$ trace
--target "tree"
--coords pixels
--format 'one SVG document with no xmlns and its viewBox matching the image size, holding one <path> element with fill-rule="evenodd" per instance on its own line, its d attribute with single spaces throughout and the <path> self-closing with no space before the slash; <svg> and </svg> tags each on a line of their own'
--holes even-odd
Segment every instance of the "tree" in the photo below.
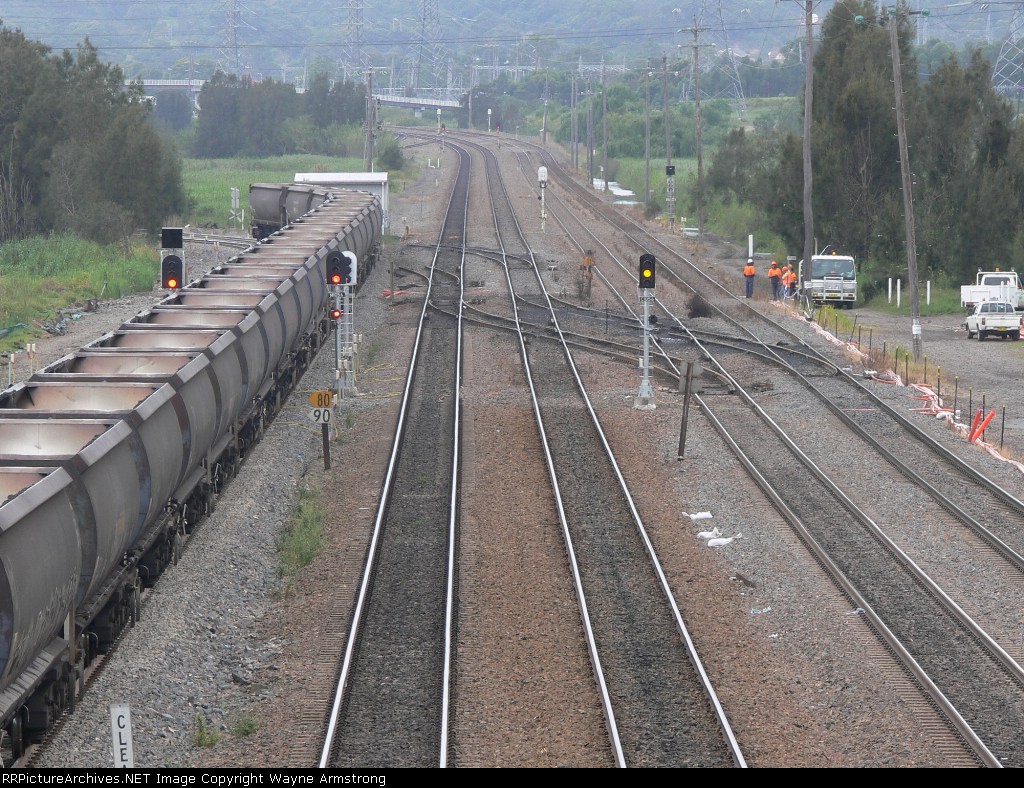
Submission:
<svg viewBox="0 0 1024 788">
<path fill-rule="evenodd" d="M 270 79 L 257 83 L 248 83 L 242 93 L 239 109 L 239 125 L 244 131 L 241 152 L 248 155 L 281 155 L 292 150 L 284 131 L 284 124 L 287 119 L 299 116 L 301 108 L 300 98 L 292 85 Z"/>
<path fill-rule="evenodd" d="M 87 41 L 75 51 L 52 56 L 46 48 L 25 39 L 20 33 L 2 29 L 0 33 L 0 88 L 5 98 L 0 114 L 0 168 L 0 240 L 55 230 L 70 230 L 88 238 L 105 241 L 138 227 L 155 229 L 166 214 L 183 209 L 184 197 L 173 149 L 160 139 L 149 123 L 149 108 L 138 83 L 125 88 L 122 71 L 100 61 L 96 49 Z"/>
<path fill-rule="evenodd" d="M 965 68 L 952 56 L 943 61 L 922 90 L 921 112 L 916 121 L 918 138 L 929 142 L 918 146 L 912 163 L 922 185 L 922 197 L 919 201 L 920 233 L 922 264 L 935 270 L 943 270 L 965 282 L 980 267 L 989 268 L 992 260 L 1008 260 L 1016 230 L 1018 198 L 1013 196 L 1013 179 L 1007 163 L 1012 133 L 1012 113 L 1007 102 L 992 89 L 989 64 L 976 49 Z"/>
<path fill-rule="evenodd" d="M 241 148 L 242 139 L 240 113 L 243 85 L 237 76 L 217 72 L 213 78 L 204 83 L 200 96 L 200 110 L 197 127 L 195 155 L 202 157 L 223 157 L 237 154 Z"/>
<path fill-rule="evenodd" d="M 401 149 L 398 139 L 392 134 L 386 132 L 379 135 L 375 148 L 377 163 L 380 169 L 385 170 L 400 170 L 404 165 L 404 155 Z"/>
<path fill-rule="evenodd" d="M 156 93 L 152 116 L 153 121 L 157 126 L 170 132 L 178 132 L 190 125 L 193 117 L 193 107 L 188 95 L 180 91 L 172 90 L 164 90 Z"/>
</svg>

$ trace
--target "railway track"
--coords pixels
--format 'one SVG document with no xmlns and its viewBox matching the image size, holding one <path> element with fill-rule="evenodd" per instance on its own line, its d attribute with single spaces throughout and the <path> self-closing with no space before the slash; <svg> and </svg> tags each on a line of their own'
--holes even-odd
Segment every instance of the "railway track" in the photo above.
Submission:
<svg viewBox="0 0 1024 788">
<path fill-rule="evenodd" d="M 603 696 L 602 705 L 615 762 L 619 765 L 719 765 L 744 760 L 693 650 L 658 563 L 592 409 L 586 406 L 586 395 L 564 337 L 546 349 L 527 339 L 525 314 L 545 312 L 538 304 L 547 302 L 546 316 L 533 319 L 536 324 L 554 325 L 556 336 L 561 334 L 556 310 L 537 273 L 537 264 L 513 216 L 492 158 L 484 151 L 490 175 L 492 209 L 507 287 L 505 299 L 497 299 L 491 319 L 507 319 L 517 327 L 515 336 L 543 448 L 537 458 L 547 457 L 548 474 L 577 586 L 576 592 L 588 637 L 590 658 Z M 448 312 L 453 305 L 430 297 L 432 307 Z M 562 400 L 573 390 L 581 400 L 573 407 Z M 596 535 L 609 533 L 609 522 L 617 548 Z M 642 591 L 624 579 L 636 576 Z M 732 748 L 714 732 L 724 730 Z M 583 446 L 599 453 L 581 457 Z M 595 478 L 596 468 L 607 468 Z"/>
<path fill-rule="evenodd" d="M 510 336 L 513 303 L 522 312 L 523 344 L 544 370 L 557 369 L 562 350 L 550 325 L 545 325 L 543 299 L 534 294 L 513 301 L 500 284 L 496 237 L 486 238 L 484 222 L 474 221 L 463 274 L 443 277 L 451 288 L 466 283 L 465 300 L 446 299 L 442 309 L 430 305 L 428 323 L 463 312 L 466 353 L 463 363 L 475 382 L 464 384 L 464 455 L 460 477 L 464 487 L 459 538 L 453 683 L 456 702 L 452 705 L 447 765 L 466 766 L 502 763 L 557 765 L 614 765 L 607 734 L 596 748 L 583 732 L 606 728 L 603 711 L 595 708 L 591 661 L 576 635 L 580 619 L 572 589 L 567 587 L 563 538 L 547 503 L 537 502 L 536 490 L 549 484 L 546 470 L 521 462 L 524 453 L 541 453 L 532 407 L 525 399 L 522 376 L 509 365 L 521 352 Z M 671 555 L 666 572 L 675 596 L 689 605 L 708 578 L 707 567 L 734 570 L 733 588 L 710 602 L 721 614 L 750 598 L 770 599 L 777 611 L 751 611 L 745 625 L 754 635 L 741 644 L 742 656 L 733 653 L 726 642 L 707 647 L 712 678 L 728 680 L 728 665 L 749 660 L 752 675 L 764 669 L 765 682 L 770 681 L 772 664 L 758 660 L 827 625 L 831 617 L 843 632 L 869 632 L 880 616 L 872 607 L 856 603 L 857 583 L 830 599 L 819 588 L 828 583 L 839 589 L 846 572 L 834 572 L 838 580 L 817 581 L 826 575 L 825 558 L 841 566 L 827 549 L 820 560 L 801 540 L 813 541 L 799 529 L 803 519 L 786 510 L 808 473 L 802 472 L 793 489 L 782 486 L 796 470 L 779 480 L 764 472 L 764 489 L 747 497 L 743 485 L 731 476 L 718 480 L 737 489 L 736 509 L 758 515 L 743 523 L 744 536 L 727 552 Z M 814 415 L 824 423 L 811 439 L 806 424 L 789 412 L 788 403 L 813 401 L 790 368 L 798 369 L 813 383 L 828 387 L 840 377 L 835 371 L 847 364 L 834 357 L 817 359 L 796 340 L 752 321 L 759 319 L 723 297 L 722 312 L 754 327 L 752 332 L 767 341 L 755 342 L 724 316 L 693 319 L 686 314 L 688 295 L 666 286 L 659 267 L 659 297 L 668 308 L 659 311 L 658 338 L 666 352 L 664 385 L 674 391 L 671 369 L 685 359 L 696 358 L 711 369 L 710 356 L 720 357 L 735 383 L 721 372 L 713 384 L 702 380 L 701 415 L 693 415 L 686 462 L 676 462 L 674 444 L 667 459 L 679 471 L 680 484 L 699 486 L 702 468 L 717 469 L 720 461 L 702 433 L 703 414 L 724 407 L 722 422 L 742 426 L 736 443 L 752 443 L 750 478 L 756 479 L 761 467 L 779 462 L 780 442 L 752 438 L 765 433 L 743 415 L 730 418 L 738 390 L 749 387 L 753 400 L 796 435 L 793 440 L 819 465 L 821 455 L 841 455 L 838 416 Z M 594 286 L 593 309 L 580 308 L 567 273 L 574 271 L 577 253 L 562 255 L 560 271 L 547 271 L 549 261 L 560 256 L 549 251 L 537 265 L 545 282 L 570 291 L 551 299 L 562 332 L 579 336 L 569 343 L 586 383 L 611 370 L 616 379 L 632 353 L 630 368 L 634 372 L 639 336 L 636 319 L 624 305 L 600 309 L 603 300 L 618 304 L 598 273 Z M 931 679 L 901 669 L 891 655 L 898 646 L 877 635 L 857 637 L 862 653 L 885 687 L 895 687 L 936 750 L 951 764 L 978 764 L 950 726 L 950 712 L 926 697 L 920 686 Z M 872 718 L 852 681 L 836 693 L 798 680 L 808 674 L 804 666 L 792 665 L 793 681 L 782 681 L 778 717 L 785 718 L 785 700 L 792 692 L 812 717 L 821 715 L 830 721 L 821 730 L 843 731 L 846 717 Z M 738 719 L 737 738 L 752 750 L 755 763 L 765 761 L 765 715 L 754 721 L 745 701 L 759 697 L 757 679 L 727 689 L 722 706 Z M 804 630 L 783 624 L 782 587 L 806 582 L 813 589 L 806 605 L 822 614 L 810 617 Z M 654 416 L 676 411 L 677 397 L 659 391 L 659 411 L 630 418 L 630 430 L 614 426 L 608 441 L 616 448 L 647 437 L 643 432 Z M 902 510 L 888 498 L 897 478 L 895 469 L 886 460 L 887 470 L 873 472 L 869 512 L 877 522 L 886 520 L 881 513 Z M 600 272 L 631 301 L 636 265 L 620 239 L 621 269 L 599 259 Z M 596 409 L 603 417 L 613 410 L 628 410 L 632 383 L 625 388 L 601 386 Z M 558 392 L 557 411 L 566 422 L 566 443 L 581 442 L 577 411 L 563 384 Z M 330 574 L 330 591 L 341 603 L 326 628 L 344 631 L 352 604 L 342 580 Z M 761 575 L 750 572 L 759 555 L 774 556 L 773 538 L 795 545 L 791 566 L 762 566 Z M 636 502 L 645 519 L 676 492 L 667 486 Z M 878 406 L 830 394 L 852 418 L 875 419 L 865 408 Z M 859 763 L 872 762 L 861 742 L 874 742 L 880 752 L 890 744 L 870 735 L 850 740 Z M 510 249 L 507 256 L 513 277 L 532 275 L 522 250 Z M 296 701 L 306 726 L 319 730 L 322 708 Z M 569 508 L 593 504 L 581 481 L 569 485 Z M 806 661 L 838 662 L 840 655 L 827 643 Z M 793 524 L 787 533 L 768 534 L 769 524 L 777 513 Z M 342 517 L 342 530 L 348 531 L 369 514 L 353 509 Z M 503 446 L 514 448 L 517 465 L 500 467 L 496 458 Z M 834 763 L 832 752 L 805 756 L 801 763 Z M 624 474 L 634 488 L 650 490 L 632 467 Z M 645 467 L 662 474 L 666 459 L 653 453 Z M 988 564 L 990 547 L 971 548 L 975 561 Z M 596 460 L 578 463 L 576 473 L 588 480 Z M 651 540 L 658 547 L 667 542 L 664 525 L 652 531 Z M 350 548 L 349 563 L 359 563 L 366 549 L 360 544 Z M 707 611 L 694 609 L 692 619 L 705 632 Z M 895 745 L 890 765 L 914 755 Z M 527 597 L 544 581 L 543 601 L 531 604 Z M 554 689 L 570 688 L 568 699 L 551 704 Z M 441 763 L 441 735 L 439 727 L 429 734 L 438 744 L 434 755 Z M 575 735 L 574 750 L 588 755 L 574 761 L 565 740 Z M 873 730 L 884 730 L 888 721 L 879 716 L 866 723 Z M 405 262 L 423 257 L 421 251 L 407 246 Z M 843 493 L 853 496 L 850 480 L 841 479 Z M 417 302 L 415 294 L 401 309 L 412 310 Z M 559 210 L 549 190 L 549 208 L 553 214 Z M 536 203 L 522 199 L 532 215 L 536 213 Z M 444 466 L 433 453 L 429 467 Z M 758 653 L 759 635 L 769 647 Z M 762 501 L 771 501 L 773 512 L 764 511 Z M 695 437 L 705 445 L 702 451 L 694 449 Z M 852 442 L 844 425 L 842 443 Z M 277 719 L 286 727 L 290 721 L 284 714 Z M 716 523 L 726 514 L 715 508 Z M 882 432 L 896 431 L 891 421 Z M 831 475 L 848 476 L 852 468 Z M 670 525 L 680 531 L 690 523 Z M 996 691 L 988 700 L 1003 699 Z M 955 480 L 957 498 L 962 483 Z M 548 220 L 549 235 L 556 221 Z M 708 291 L 711 303 L 719 297 Z M 682 327 L 671 316 L 678 313 Z M 841 705 L 849 697 L 851 708 Z"/>
<path fill-rule="evenodd" d="M 784 370 L 813 366 L 815 381 L 799 375 L 802 384 L 832 410 L 837 422 L 824 421 L 815 425 L 818 444 L 832 430 L 853 430 L 887 463 L 938 504 L 926 514 L 917 510 L 911 517 L 926 521 L 933 529 L 941 518 L 951 516 L 960 522 L 944 526 L 940 533 L 964 542 L 962 549 L 992 566 L 997 575 L 985 584 L 1021 586 L 1020 556 L 965 510 L 977 513 L 995 528 L 1020 521 L 1020 502 L 941 447 L 838 369 L 811 354 L 790 354 L 784 363 L 774 347 L 797 340 L 792 334 L 715 288 L 702 288 L 702 296 L 717 305 L 717 321 L 737 327 L 762 349 L 761 356 Z M 994 611 L 982 604 L 993 636 L 961 610 L 866 514 L 858 511 L 858 520 L 886 547 L 879 567 L 887 566 L 895 555 L 897 568 L 875 570 L 881 577 L 907 570 L 934 607 L 931 620 L 939 627 L 953 627 L 942 635 L 937 629 L 924 636 L 917 629 L 925 615 L 905 597 L 891 605 L 884 594 L 874 597 L 875 605 L 887 608 L 886 623 L 899 632 L 905 622 L 913 622 L 912 630 L 902 629 L 904 641 L 915 644 L 924 640 L 923 650 L 907 649 L 901 659 L 907 665 L 915 664 L 910 650 L 928 662 L 929 644 L 957 641 L 959 633 L 971 632 L 974 651 L 960 653 L 956 665 L 985 665 L 996 673 L 985 673 L 976 685 L 948 673 L 948 661 L 929 662 L 928 697 L 947 714 L 948 736 L 971 742 L 971 757 L 988 766 L 1011 763 L 1020 743 L 1003 728 L 1016 711 L 1005 715 L 988 689 L 994 685 L 1006 690 L 1003 703 L 1015 709 L 1015 693 L 1008 688 L 1020 685 L 1019 641 L 1014 612 L 1021 607 L 1015 601 Z M 848 501 L 838 482 L 826 477 L 779 427 L 801 433 L 798 439 L 815 445 L 814 436 L 808 441 L 806 424 L 786 424 L 785 408 L 775 408 L 771 419 L 747 391 L 760 384 L 759 392 L 801 397 L 797 391 L 771 391 L 778 383 L 763 385 L 772 375 L 752 359 L 749 348 L 736 347 L 731 354 L 720 346 L 713 355 L 701 341 L 690 337 L 705 362 L 712 362 L 733 380 L 744 375 L 733 389 L 741 394 L 743 402 L 698 400 L 736 451 L 744 457 L 753 476 L 763 479 L 762 488 L 789 511 L 799 508 L 800 533 L 816 533 L 807 523 L 822 517 L 833 535 L 831 540 L 820 532 L 818 538 L 832 546 L 823 551 L 812 536 L 816 555 L 837 557 L 849 576 L 860 577 L 846 587 L 857 610 L 870 609 L 858 589 L 872 588 L 873 580 L 857 571 L 864 567 L 866 545 L 844 543 L 856 524 L 843 520 L 833 523 L 837 504 L 821 498 L 808 505 L 811 493 L 802 486 L 817 475 L 837 499 Z M 965 606 L 976 607 L 978 592 L 960 579 L 984 570 L 957 569 L 945 572 L 946 585 L 956 585 L 957 596 Z M 756 413 L 803 459 L 797 466 L 780 460 L 779 452 L 770 448 L 774 435 L 750 419 Z M 699 271 L 696 276 L 689 267 L 682 274 L 674 265 L 659 265 L 659 276 L 667 269 L 673 282 L 691 294 L 703 281 Z M 852 452 L 851 460 L 833 462 L 831 473 L 838 473 L 852 461 L 867 462 L 862 450 Z M 963 505 L 956 504 L 940 491 L 957 488 Z M 668 317 L 685 330 L 682 320 L 663 302 Z M 633 226 L 634 244 L 643 249 L 641 236 Z M 958 708 L 944 698 L 944 694 L 956 694 Z M 962 522 L 968 538 L 948 535 L 957 534 Z M 925 670 L 907 666 L 907 671 L 925 676 Z M 929 539 L 921 558 L 936 542 Z M 903 546 L 914 540 L 902 534 Z M 689 262 L 676 256 L 676 261 L 687 267 Z M 965 716 L 979 733 L 970 730 Z M 621 259 L 618 267 L 629 270 Z M 881 486 L 899 483 L 894 479 Z"/>
<path fill-rule="evenodd" d="M 403 395 L 398 426 L 340 672 L 320 761 L 320 767 L 426 767 L 446 764 L 454 597 L 460 432 L 459 374 L 461 369 L 461 328 L 458 319 L 426 311 L 431 300 L 450 306 L 463 300 L 459 278 L 450 275 L 461 270 L 461 251 L 450 243 L 465 236 L 470 168 L 468 156 L 462 157 L 435 252 L 406 385 Z"/>
</svg>

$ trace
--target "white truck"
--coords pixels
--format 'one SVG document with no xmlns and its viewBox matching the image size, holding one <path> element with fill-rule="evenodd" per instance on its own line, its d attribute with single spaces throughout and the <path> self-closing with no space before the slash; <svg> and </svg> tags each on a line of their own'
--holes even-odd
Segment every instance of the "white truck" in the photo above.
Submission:
<svg viewBox="0 0 1024 788">
<path fill-rule="evenodd" d="M 816 304 L 828 304 L 840 308 L 851 309 L 857 302 L 857 270 L 854 258 L 847 255 L 840 255 L 834 252 L 812 255 L 810 270 L 806 269 L 801 260 L 801 271 L 804 293 Z"/>
<path fill-rule="evenodd" d="M 975 285 L 965 285 L 961 287 L 961 306 L 969 312 L 973 310 L 976 304 L 987 301 L 995 300 L 1011 302 L 1016 310 L 1024 310 L 1024 288 L 1018 275 L 1015 271 L 978 271 Z"/>
<path fill-rule="evenodd" d="M 1020 340 L 1022 322 L 1024 315 L 1017 311 L 1014 304 L 1005 300 L 992 300 L 978 303 L 968 316 L 965 323 L 968 339 L 972 339 L 976 334 L 980 342 L 990 336 L 1008 337 L 1014 340 Z"/>
</svg>

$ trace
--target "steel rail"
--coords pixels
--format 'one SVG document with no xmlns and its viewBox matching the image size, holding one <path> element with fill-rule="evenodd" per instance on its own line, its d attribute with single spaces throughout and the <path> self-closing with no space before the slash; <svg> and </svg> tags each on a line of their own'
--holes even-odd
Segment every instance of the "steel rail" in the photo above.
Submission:
<svg viewBox="0 0 1024 788">
<path fill-rule="evenodd" d="M 810 465 L 808 466 L 823 484 L 827 484 L 833 492 L 876 536 L 918 579 L 965 628 L 1001 663 L 1008 672 L 1017 677 L 1018 681 L 1024 680 L 1024 675 L 1020 666 L 975 622 L 908 556 L 865 514 L 829 479 L 812 462 L 785 434 L 718 361 L 706 347 L 706 342 L 699 341 L 688 328 L 679 321 L 665 305 L 659 302 L 663 309 L 676 320 L 682 330 L 698 345 L 705 357 L 717 366 L 721 372 L 732 384 L 736 392 L 740 394 L 741 398 L 782 437 L 790 449 Z M 914 676 L 920 680 L 922 686 L 935 700 L 937 706 L 942 709 L 951 723 L 978 753 L 981 761 L 988 765 L 1000 765 L 997 760 L 974 733 L 952 705 L 924 673 L 924 671 L 888 630 L 874 611 L 870 612 L 881 636 L 894 653 L 902 653 L 911 661 L 907 663 Z M 874 446 L 891 462 L 902 471 L 906 471 L 909 478 L 923 486 L 928 491 L 936 493 L 936 498 L 944 506 L 955 506 L 903 464 L 894 458 L 862 429 L 852 424 L 853 428 Z M 755 466 L 743 455 L 741 460 L 752 477 L 776 504 L 787 520 L 797 517 L 771 488 Z M 830 407 L 838 413 L 838 409 L 814 386 L 790 364 L 779 357 L 775 350 L 756 337 L 751 332 L 736 321 L 729 319 L 751 335 L 753 341 L 763 346 L 772 356 L 776 356 L 783 367 L 788 371 L 796 375 Z M 794 526 L 800 536 L 811 548 L 813 554 L 820 554 L 834 569 L 834 564 L 824 554 L 820 547 L 815 543 L 801 523 Z M 836 568 L 835 575 L 838 583 L 849 590 L 858 601 L 858 606 L 870 611 L 869 606 Z M 695 398 L 715 425 L 717 430 L 726 437 L 725 427 L 714 416 L 707 402 L 695 394 Z M 989 534 L 994 542 L 995 548 L 1014 563 L 1016 554 L 993 536 Z M 797 338 L 800 343 L 811 351 L 809 358 L 822 359 L 819 353 L 810 349 L 802 339 Z M 730 436 L 726 440 L 740 456 L 740 448 Z M 836 373 L 841 371 L 833 364 L 822 358 L 824 363 L 833 368 Z M 720 285 L 698 269 L 698 272 L 710 282 Z M 893 410 L 872 395 L 874 399 L 888 411 Z M 633 277 L 633 273 L 619 262 L 619 265 Z M 845 422 L 852 421 L 844 414 L 840 414 Z M 944 447 L 940 447 L 945 454 L 952 455 Z M 959 464 L 964 464 L 957 458 L 952 458 Z M 589 231 L 581 220 L 579 224 Z M 594 236 L 595 242 L 602 242 Z M 927 438 L 930 444 L 936 443 Z M 736 299 L 730 292 L 729 297 Z M 1010 498 L 1016 502 L 1009 494 L 1005 493 Z M 866 391 L 861 385 L 857 387 Z M 916 429 L 917 434 L 924 435 Z M 694 288 L 687 283 L 687 287 Z M 901 416 L 901 421 L 906 422 Z M 852 383 L 857 384 L 850 378 Z"/>
<path fill-rule="evenodd" d="M 711 703 L 728 746 L 737 765 L 741 767 L 747 767 L 740 747 L 716 692 L 698 654 L 654 547 L 620 468 L 589 397 L 558 319 L 557 310 L 534 260 L 533 270 L 551 315 L 552 325 L 561 342 L 568 368 L 576 383 L 577 389 L 618 482 L 622 494 L 627 504 L 664 596 L 669 605 L 673 617 L 692 664 L 698 675 L 706 696 Z M 493 152 L 488 151 L 488 155 L 493 157 Z"/>
<path fill-rule="evenodd" d="M 409 418 L 415 372 L 424 336 L 434 279 L 433 272 L 443 247 L 445 225 L 450 215 L 460 207 L 453 204 L 455 193 L 453 189 L 446 208 L 432 262 L 424 299 L 419 318 L 407 375 L 400 402 L 398 419 L 381 493 L 381 501 L 375 517 L 363 575 L 360 584 L 332 706 L 329 717 L 319 764 L 320 768 L 327 768 L 330 763 L 341 710 L 361 631 L 361 625 L 368 599 L 387 510 L 387 502 L 392 496 L 400 452 Z M 451 607 L 449 603 L 446 607 L 446 633 L 451 631 Z M 448 662 L 450 658 L 450 643 L 445 648 L 445 675 L 448 675 Z M 460 160 L 460 174 L 469 164 L 464 160 Z M 469 204 L 461 206 L 464 216 Z M 447 717 L 447 710 L 442 717 Z"/>
</svg>

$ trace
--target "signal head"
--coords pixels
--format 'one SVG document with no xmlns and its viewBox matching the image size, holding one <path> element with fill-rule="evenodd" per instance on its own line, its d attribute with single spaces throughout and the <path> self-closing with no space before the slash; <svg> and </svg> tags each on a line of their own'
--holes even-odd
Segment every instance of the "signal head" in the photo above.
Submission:
<svg viewBox="0 0 1024 788">
<path fill-rule="evenodd" d="M 656 259 L 654 255 L 648 253 L 640 255 L 640 263 L 638 275 L 638 286 L 645 289 L 654 288 L 656 281 Z"/>
<path fill-rule="evenodd" d="M 183 263 L 182 258 L 175 254 L 166 254 L 161 261 L 161 286 L 165 289 L 174 290 L 178 289 L 182 286 L 183 272 Z"/>
<path fill-rule="evenodd" d="M 327 284 L 332 285 L 357 285 L 357 258 L 355 254 L 349 251 L 333 251 L 326 257 L 326 266 Z"/>
</svg>

